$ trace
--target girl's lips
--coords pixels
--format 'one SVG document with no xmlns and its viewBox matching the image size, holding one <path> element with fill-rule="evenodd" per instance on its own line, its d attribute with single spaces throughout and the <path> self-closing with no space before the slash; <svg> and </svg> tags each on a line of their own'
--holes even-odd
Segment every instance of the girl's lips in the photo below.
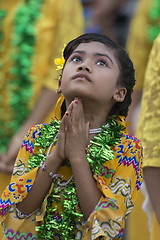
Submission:
<svg viewBox="0 0 160 240">
<path fill-rule="evenodd" d="M 73 77 L 73 79 L 82 78 L 80 79 L 85 79 L 90 82 L 91 82 L 90 78 L 85 74 L 81 74 L 83 73 L 79 74 L 81 73 L 77 74 Z"/>
</svg>

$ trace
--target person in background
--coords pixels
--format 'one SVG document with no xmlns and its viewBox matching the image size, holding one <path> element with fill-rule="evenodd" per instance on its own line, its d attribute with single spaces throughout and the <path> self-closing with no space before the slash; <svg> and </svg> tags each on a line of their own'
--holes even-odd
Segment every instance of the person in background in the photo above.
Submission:
<svg viewBox="0 0 160 240">
<path fill-rule="evenodd" d="M 150 54 L 145 76 L 142 98 L 140 113 L 136 132 L 136 136 L 140 138 L 144 148 L 144 158 L 143 167 L 145 184 L 147 189 L 145 196 L 148 200 L 148 204 L 142 207 L 147 213 L 149 217 L 150 223 L 149 227 L 150 231 L 149 240 L 155 240 L 160 239 L 160 208 L 159 204 L 160 200 L 159 181 L 160 177 L 160 146 L 159 142 L 160 134 L 160 33 L 155 40 Z M 151 208 L 147 207 L 151 205 Z M 147 197 L 149 193 L 149 198 Z"/>
<path fill-rule="evenodd" d="M 1 85 L 0 90 L 1 95 L 0 102 L 0 148 L 1 152 L 0 157 L 0 171 L 11 172 L 21 142 L 27 129 L 32 125 L 44 121 L 47 116 L 54 106 L 58 98 L 58 94 L 56 92 L 58 84 L 58 76 L 53 63 L 53 59 L 60 54 L 64 44 L 74 37 L 84 32 L 84 27 L 82 7 L 80 1 L 69 0 L 52 1 L 48 0 L 42 1 L 40 0 L 36 1 L 30 0 L 26 1 L 18 0 L 11 1 L 1 1 L 0 8 L 0 17 L 1 21 L 0 34 L 1 49 L 0 56 L 1 69 L 0 82 Z"/>
<path fill-rule="evenodd" d="M 132 19 L 130 27 L 127 41 L 126 48 L 130 56 L 133 60 L 136 72 L 136 82 L 133 93 L 132 98 L 132 103 L 126 121 L 132 123 L 128 127 L 129 133 L 132 135 L 139 136 L 140 129 L 136 131 L 141 102 L 141 98 L 143 90 L 145 75 L 146 68 L 148 61 L 149 56 L 154 40 L 158 35 L 160 31 L 160 1 L 154 0 L 150 0 L 146 1 L 144 0 L 140 0 L 137 2 L 135 14 Z M 128 230 L 128 240 L 139 240 L 143 239 L 148 240 L 149 238 L 148 222 L 146 213 L 142 209 L 142 205 L 145 199 L 143 193 L 146 189 L 145 184 L 143 184 L 139 196 L 138 194 L 138 199 L 134 209 L 129 219 Z"/>
</svg>

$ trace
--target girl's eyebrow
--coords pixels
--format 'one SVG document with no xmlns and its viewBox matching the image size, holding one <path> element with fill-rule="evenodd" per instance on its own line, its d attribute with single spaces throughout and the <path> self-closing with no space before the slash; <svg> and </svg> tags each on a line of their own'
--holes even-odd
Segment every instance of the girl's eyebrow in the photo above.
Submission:
<svg viewBox="0 0 160 240">
<path fill-rule="evenodd" d="M 108 55 L 100 53 L 96 53 L 96 54 L 93 55 L 96 56 L 103 56 L 108 58 L 112 64 L 113 66 L 113 61 L 112 60 Z"/>
<path fill-rule="evenodd" d="M 103 56 L 108 58 L 112 64 L 113 66 L 113 62 L 111 58 L 107 55 L 102 53 L 95 53 L 94 56 Z M 83 51 L 75 51 L 72 53 L 77 53 L 84 54 L 87 52 Z"/>
</svg>

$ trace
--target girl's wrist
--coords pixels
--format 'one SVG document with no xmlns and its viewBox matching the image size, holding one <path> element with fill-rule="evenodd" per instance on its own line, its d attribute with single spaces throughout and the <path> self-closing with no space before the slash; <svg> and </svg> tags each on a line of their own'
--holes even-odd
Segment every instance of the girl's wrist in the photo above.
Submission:
<svg viewBox="0 0 160 240">
<path fill-rule="evenodd" d="M 73 165 L 76 161 L 76 163 L 81 162 L 84 160 L 86 160 L 86 156 L 85 152 L 81 153 L 83 152 L 79 153 L 73 154 L 69 157 L 69 161 L 72 165 L 73 162 Z"/>
<path fill-rule="evenodd" d="M 52 172 L 57 172 L 59 168 L 61 165 L 61 160 L 55 155 L 49 155 L 46 159 L 45 164 L 47 168 L 48 169 Z"/>
<path fill-rule="evenodd" d="M 50 178 L 53 180 L 53 179 L 58 177 L 59 175 L 57 172 L 56 174 L 54 169 L 54 172 L 50 171 L 51 170 L 47 168 L 49 167 L 47 167 L 45 162 L 41 162 L 40 165 L 40 166 L 42 170 L 47 172 Z"/>
</svg>

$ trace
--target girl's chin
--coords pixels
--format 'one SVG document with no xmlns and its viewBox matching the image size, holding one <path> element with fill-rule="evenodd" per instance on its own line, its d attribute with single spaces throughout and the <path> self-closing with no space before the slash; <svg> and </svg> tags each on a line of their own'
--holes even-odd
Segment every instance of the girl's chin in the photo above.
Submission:
<svg viewBox="0 0 160 240">
<path fill-rule="evenodd" d="M 64 97 L 64 98 L 69 100 L 73 99 L 77 97 L 85 97 L 83 98 L 89 97 L 89 93 L 86 91 L 80 89 L 76 89 L 76 90 L 68 92 L 65 91 L 63 92 L 62 93 Z"/>
<path fill-rule="evenodd" d="M 78 97 L 80 97 L 85 96 L 83 94 L 77 91 L 76 93 L 72 94 L 68 94 L 62 93 L 65 99 L 69 101 L 71 101 Z"/>
</svg>

